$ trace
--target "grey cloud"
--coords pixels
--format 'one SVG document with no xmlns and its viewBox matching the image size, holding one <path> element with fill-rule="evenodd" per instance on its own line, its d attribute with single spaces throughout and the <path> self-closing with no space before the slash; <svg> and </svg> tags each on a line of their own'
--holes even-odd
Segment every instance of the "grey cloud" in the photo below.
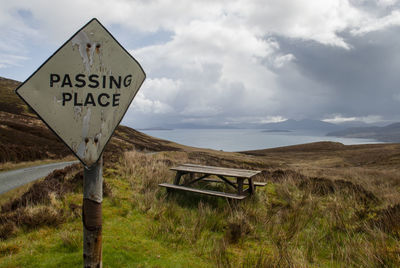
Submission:
<svg viewBox="0 0 400 268">
<path fill-rule="evenodd" d="M 313 116 L 340 113 L 347 116 L 381 115 L 386 118 L 399 119 L 400 112 L 399 107 L 400 102 L 392 97 L 400 92 L 399 87 L 400 81 L 398 73 L 400 66 L 400 56 L 398 52 L 398 44 L 400 40 L 400 34 L 399 27 L 393 27 L 382 31 L 369 33 L 363 36 L 353 36 L 349 34 L 343 34 L 345 40 L 353 47 L 349 50 L 325 46 L 309 41 L 298 42 L 300 41 L 280 37 L 278 38 L 282 51 L 292 53 L 296 58 L 295 65 L 301 74 L 318 83 L 327 87 L 328 101 L 322 110 L 315 109 Z"/>
</svg>

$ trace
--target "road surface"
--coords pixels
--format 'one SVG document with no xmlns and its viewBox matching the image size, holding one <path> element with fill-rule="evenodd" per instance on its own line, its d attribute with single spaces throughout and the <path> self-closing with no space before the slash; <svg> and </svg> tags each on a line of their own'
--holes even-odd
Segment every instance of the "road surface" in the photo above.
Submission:
<svg viewBox="0 0 400 268">
<path fill-rule="evenodd" d="M 71 161 L 69 162 L 64 162 L 48 164 L 37 166 L 29 167 L 11 171 L 4 172 L 0 172 L 0 194 L 4 193 L 12 189 L 46 176 L 56 169 L 62 169 L 68 166 L 80 162 L 78 161 Z"/>
</svg>

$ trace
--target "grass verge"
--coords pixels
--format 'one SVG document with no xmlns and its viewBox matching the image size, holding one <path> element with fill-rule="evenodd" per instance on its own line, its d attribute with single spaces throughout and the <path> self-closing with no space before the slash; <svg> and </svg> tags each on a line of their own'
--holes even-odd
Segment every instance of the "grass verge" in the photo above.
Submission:
<svg viewBox="0 0 400 268">
<path fill-rule="evenodd" d="M 256 168 L 265 167 L 257 180 L 269 182 L 266 187 L 257 188 L 257 195 L 242 202 L 229 202 L 223 199 L 183 193 L 169 194 L 157 184 L 163 182 L 171 182 L 175 174 L 168 169 L 173 165 L 193 161 L 191 153 L 181 152 L 162 152 L 152 155 L 129 151 L 119 162 L 105 168 L 105 197 L 103 205 L 103 264 L 108 267 L 378 267 L 397 267 L 400 263 L 399 223 L 400 206 L 388 206 L 386 192 L 379 192 L 379 185 L 366 189 L 350 180 L 358 175 L 346 170 L 346 178 L 341 177 L 342 172 L 330 170 L 332 177 L 318 177 L 306 167 L 302 170 L 281 169 L 281 165 L 272 166 L 257 159 L 241 161 L 237 155 L 223 160 L 226 166 Z M 80 215 L 82 199 L 81 188 L 82 172 L 78 169 L 70 169 L 62 176 L 55 174 L 43 180 L 42 188 L 46 188 L 45 194 L 38 195 L 24 194 L 31 202 L 18 199 L 11 204 L 24 204 L 17 208 L 26 218 L 13 216 L 14 210 L 9 210 L 10 204 L 3 206 L 0 215 L 0 229 L 14 233 L 0 242 L 0 267 L 69 267 L 82 265 L 82 228 Z M 203 153 L 201 158 L 196 158 L 198 163 L 219 165 L 215 157 Z M 28 215 L 36 215 L 45 220 L 44 213 L 51 221 L 46 223 L 29 220 Z M 224 186 L 212 184 L 197 186 L 216 188 Z M 32 194 L 35 187 L 28 189 Z"/>
</svg>

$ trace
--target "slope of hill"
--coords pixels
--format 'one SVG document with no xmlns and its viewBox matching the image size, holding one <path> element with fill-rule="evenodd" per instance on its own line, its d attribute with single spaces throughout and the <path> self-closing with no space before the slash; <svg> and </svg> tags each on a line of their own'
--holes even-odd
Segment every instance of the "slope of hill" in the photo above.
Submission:
<svg viewBox="0 0 400 268">
<path fill-rule="evenodd" d="M 38 160 L 39 159 L 57 159 L 65 157 L 72 154 L 69 150 L 47 126 L 25 105 L 14 92 L 14 89 L 21 83 L 16 81 L 0 77 L 0 93 L 2 97 L 0 101 L 0 163 L 11 161 L 14 162 Z M 105 149 L 105 156 L 114 160 L 118 158 L 121 152 L 134 149 L 139 150 L 158 151 L 165 150 L 181 150 L 182 146 L 174 143 L 154 138 L 125 126 L 119 126 Z"/>
<path fill-rule="evenodd" d="M 14 92 L 14 89 L 19 86 L 20 82 L 13 80 L 0 77 L 0 97 L 1 95 L 0 104 L 0 111 L 7 112 L 13 114 L 21 115 L 34 116 L 33 112 L 24 104 Z"/>
<path fill-rule="evenodd" d="M 375 139 L 379 141 L 388 142 L 400 142 L 400 123 L 395 123 L 382 127 L 360 127 L 344 129 L 345 130 L 331 132 L 326 135 L 328 136 L 332 136 L 352 138 L 360 138 Z"/>
<path fill-rule="evenodd" d="M 276 148 L 246 151 L 242 152 L 243 154 L 256 156 L 268 160 L 279 159 L 290 166 L 301 166 L 301 163 L 308 163 L 317 166 L 321 163 L 325 163 L 322 165 L 329 168 L 334 167 L 338 168 L 343 167 L 349 167 L 378 168 L 391 167 L 397 163 L 400 163 L 400 144 L 391 144 L 387 143 L 383 144 L 345 145 L 337 142 L 314 142 L 316 143 L 303 144 Z"/>
</svg>

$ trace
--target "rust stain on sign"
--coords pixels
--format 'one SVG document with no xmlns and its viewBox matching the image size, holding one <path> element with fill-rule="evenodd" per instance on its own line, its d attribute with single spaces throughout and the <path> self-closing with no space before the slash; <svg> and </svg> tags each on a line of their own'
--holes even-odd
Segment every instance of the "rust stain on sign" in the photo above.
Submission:
<svg viewBox="0 0 400 268">
<path fill-rule="evenodd" d="M 112 36 L 97 20 L 93 19 L 73 36 L 30 77 L 15 91 L 19 95 L 67 145 L 82 162 L 85 166 L 90 167 L 98 160 L 104 148 L 129 106 L 143 82 L 145 78 L 145 73 L 139 64 Z"/>
</svg>

